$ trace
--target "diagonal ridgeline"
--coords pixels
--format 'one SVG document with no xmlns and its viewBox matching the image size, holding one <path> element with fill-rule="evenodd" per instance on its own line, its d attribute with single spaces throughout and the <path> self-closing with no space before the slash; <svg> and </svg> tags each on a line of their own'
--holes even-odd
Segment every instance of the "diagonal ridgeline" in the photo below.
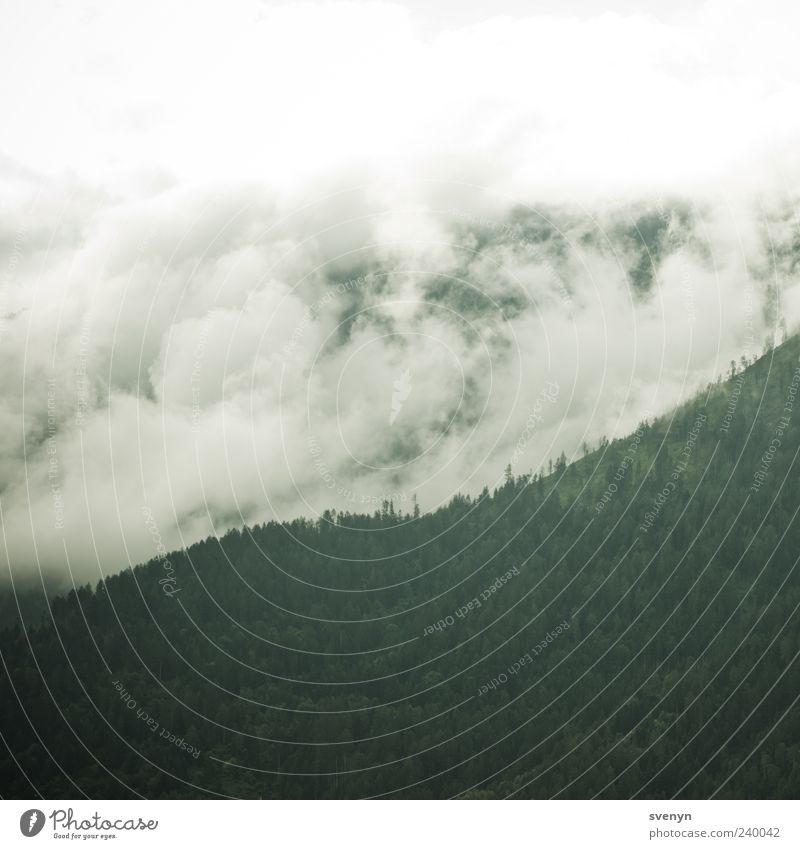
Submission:
<svg viewBox="0 0 800 849">
<path fill-rule="evenodd" d="M 445 507 L 417 518 L 388 507 L 375 515 L 346 514 L 248 527 L 192 546 L 53 600 L 46 624 L 1 632 L 0 727 L 12 756 L 2 759 L 4 795 L 29 798 L 33 786 L 47 797 L 95 796 L 404 797 L 484 796 L 653 798 L 796 797 L 800 787 L 798 511 L 800 342 L 796 336 L 669 413 L 547 475 L 509 477 L 504 486 L 475 498 L 457 496 Z"/>
</svg>

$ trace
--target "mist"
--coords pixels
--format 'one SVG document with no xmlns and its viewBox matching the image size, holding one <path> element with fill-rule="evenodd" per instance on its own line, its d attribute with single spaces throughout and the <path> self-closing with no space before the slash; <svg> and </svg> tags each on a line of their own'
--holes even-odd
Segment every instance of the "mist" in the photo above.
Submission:
<svg viewBox="0 0 800 849">
<path fill-rule="evenodd" d="M 664 413 L 728 370 L 730 361 L 759 355 L 800 320 L 797 274 L 796 108 L 800 63 L 794 50 L 771 50 L 792 28 L 752 24 L 761 5 L 710 3 L 661 20 L 649 14 L 587 12 L 486 17 L 446 31 L 407 6 L 377 3 L 293 4 L 240 3 L 222 19 L 206 9 L 187 40 L 177 6 L 143 7 L 160 28 L 143 54 L 140 30 L 117 8 L 49 9 L 49 25 L 37 34 L 21 9 L 19 25 L 50 58 L 15 86 L 2 74 L 9 129 L 2 146 L 0 476 L 3 580 L 64 586 L 89 582 L 232 527 L 336 511 L 371 512 L 390 500 L 398 511 L 434 510 L 457 493 L 475 494 L 500 482 L 508 465 L 518 474 L 543 471 L 563 451 L 569 459 Z M 0 63 L 25 62 L 23 37 Z M 94 63 L 113 55 L 109 77 L 98 80 Z"/>
</svg>

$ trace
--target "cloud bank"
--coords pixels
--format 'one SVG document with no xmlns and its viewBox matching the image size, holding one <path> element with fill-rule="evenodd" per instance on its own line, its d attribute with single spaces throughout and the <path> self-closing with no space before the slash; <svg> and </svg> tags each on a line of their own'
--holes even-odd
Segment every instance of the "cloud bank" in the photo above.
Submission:
<svg viewBox="0 0 800 849">
<path fill-rule="evenodd" d="M 432 509 L 458 492 L 476 493 L 500 480 L 509 462 L 520 474 L 634 428 L 640 418 L 664 411 L 798 321 L 796 180 L 797 102 L 800 62 L 789 40 L 796 11 L 789 5 L 709 4 L 664 20 L 637 14 L 498 16 L 450 29 L 425 26 L 414 10 L 395 4 L 239 4 L 187 12 L 184 6 L 112 4 L 77 9 L 33 4 L 14 11 L 15 48 L 1 58 L 7 125 L 0 162 L 2 185 L 0 343 L 3 358 L 0 445 L 0 496 L 5 577 L 84 583 L 155 555 L 156 540 L 170 549 L 233 526 L 337 510 L 372 511 L 391 498 L 400 509 Z"/>
</svg>

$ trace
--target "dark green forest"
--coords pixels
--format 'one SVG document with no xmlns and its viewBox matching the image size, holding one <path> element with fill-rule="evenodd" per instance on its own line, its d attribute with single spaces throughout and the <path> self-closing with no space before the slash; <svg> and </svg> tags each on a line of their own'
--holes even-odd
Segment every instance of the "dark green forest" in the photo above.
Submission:
<svg viewBox="0 0 800 849">
<path fill-rule="evenodd" d="M 796 798 L 800 789 L 800 536 L 798 466 L 800 446 L 800 341 L 796 336 L 752 362 L 739 363 L 683 406 L 569 462 L 563 457 L 543 474 L 519 474 L 509 467 L 504 485 L 475 497 L 457 496 L 442 510 L 409 514 L 388 503 L 375 515 L 327 512 L 321 519 L 264 524 L 229 532 L 54 599 L 42 623 L 9 627 L 1 632 L 0 726 L 3 748 L 0 783 L 3 797 L 453 798 Z"/>
</svg>

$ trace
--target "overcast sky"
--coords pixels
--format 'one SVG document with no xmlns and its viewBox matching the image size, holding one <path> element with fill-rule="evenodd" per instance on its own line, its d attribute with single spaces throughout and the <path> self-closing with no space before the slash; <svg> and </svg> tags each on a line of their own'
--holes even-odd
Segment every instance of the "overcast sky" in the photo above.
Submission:
<svg viewBox="0 0 800 849">
<path fill-rule="evenodd" d="M 797 179 L 800 11 L 791 2 L 529 2 L 299 3 L 31 2 L 2 7 L 0 178 L 0 383 L 0 482 L 5 574 L 92 580 L 154 555 L 153 522 L 168 549 L 245 522 L 318 513 L 327 507 L 363 509 L 390 495 L 406 507 L 415 493 L 425 509 L 496 482 L 511 459 L 520 472 L 538 469 L 557 453 L 630 430 L 643 415 L 663 412 L 726 369 L 730 357 L 758 354 L 781 320 L 795 327 L 800 313 L 793 257 L 798 238 Z"/>
</svg>

